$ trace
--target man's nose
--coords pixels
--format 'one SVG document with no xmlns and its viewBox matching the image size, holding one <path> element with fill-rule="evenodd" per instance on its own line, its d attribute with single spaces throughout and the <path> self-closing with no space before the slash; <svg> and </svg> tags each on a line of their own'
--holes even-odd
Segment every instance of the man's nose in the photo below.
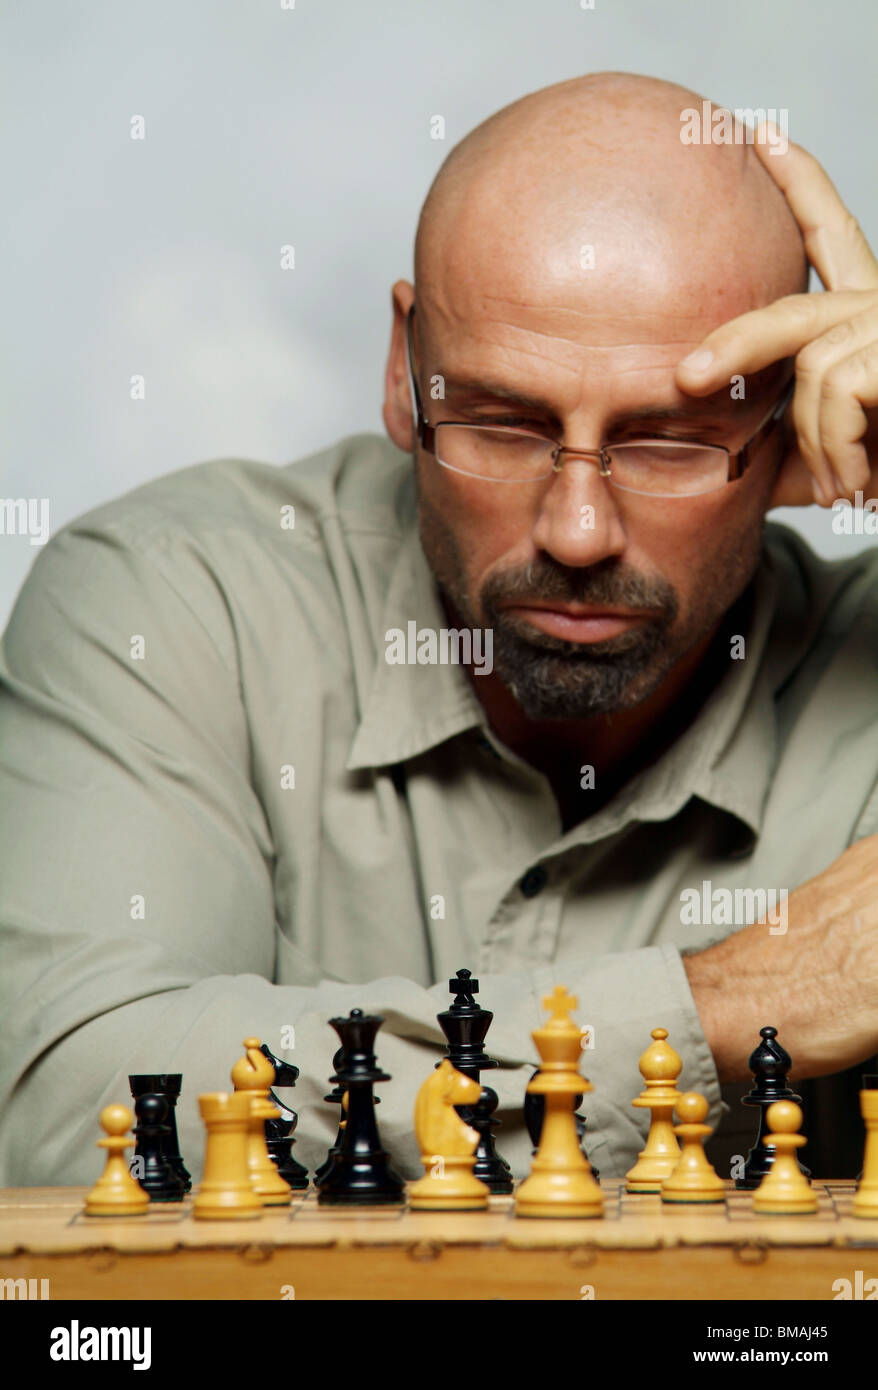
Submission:
<svg viewBox="0 0 878 1390">
<path fill-rule="evenodd" d="M 559 457 L 560 471 L 553 475 L 542 498 L 533 532 L 534 543 L 560 563 L 572 566 L 585 566 L 624 551 L 627 539 L 619 509 L 609 483 L 600 473 L 601 461 L 599 452 L 563 452 Z"/>
</svg>

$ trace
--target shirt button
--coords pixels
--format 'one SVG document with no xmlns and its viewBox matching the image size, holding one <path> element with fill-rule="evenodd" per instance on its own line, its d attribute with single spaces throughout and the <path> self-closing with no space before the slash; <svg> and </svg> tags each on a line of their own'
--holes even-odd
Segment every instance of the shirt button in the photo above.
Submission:
<svg viewBox="0 0 878 1390">
<path fill-rule="evenodd" d="M 500 756 L 491 742 L 483 735 L 478 735 L 476 741 L 479 748 L 488 753 L 495 759 L 499 759 Z"/>
<path fill-rule="evenodd" d="M 548 878 L 547 870 L 541 865 L 536 865 L 528 870 L 519 882 L 519 889 L 525 898 L 532 898 L 539 894 L 545 886 Z"/>
</svg>

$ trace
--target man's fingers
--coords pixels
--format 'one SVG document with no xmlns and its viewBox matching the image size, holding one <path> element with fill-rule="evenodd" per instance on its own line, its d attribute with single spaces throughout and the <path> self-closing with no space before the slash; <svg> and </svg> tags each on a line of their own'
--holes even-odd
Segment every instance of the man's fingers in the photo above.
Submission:
<svg viewBox="0 0 878 1390">
<path fill-rule="evenodd" d="M 777 474 L 768 509 L 780 507 L 796 507 L 812 505 L 816 500 L 813 487 L 815 475 L 794 440 L 790 445 Z M 871 497 L 878 495 L 878 469 L 874 469 L 869 479 L 862 488 L 863 493 Z M 831 507 L 843 493 L 834 490 L 824 495 L 823 506 Z M 871 447 L 868 433 L 861 444 L 867 457 L 877 457 L 874 443 Z"/>
<path fill-rule="evenodd" d="M 869 482 L 870 470 L 862 440 L 868 425 L 865 409 L 878 403 L 878 302 L 869 310 L 839 324 L 805 346 L 796 358 L 796 390 L 793 403 L 793 418 L 799 446 L 825 497 L 849 496 Z"/>
<path fill-rule="evenodd" d="M 872 302 L 878 307 L 878 290 L 872 297 L 859 292 L 850 291 L 830 294 L 805 294 L 786 296 L 763 308 L 750 311 L 718 327 L 703 340 L 696 351 L 678 365 L 676 375 L 681 389 L 695 396 L 710 394 L 729 382 L 731 376 L 751 374 L 787 357 L 794 356 L 808 343 L 843 322 L 867 310 Z M 698 360 L 706 351 L 712 355 L 699 371 Z"/>
<path fill-rule="evenodd" d="M 792 295 L 719 326 L 676 368 L 677 385 L 688 394 L 707 397 L 727 385 L 737 376 L 751 375 L 790 356 L 796 358 L 796 388 L 791 407 L 796 439 L 780 471 L 772 505 L 802 505 L 812 495 L 827 506 L 835 496 L 848 496 L 873 482 L 869 436 L 878 402 L 878 264 L 859 226 L 819 162 L 803 148 L 790 142 L 784 153 L 777 129 L 769 140 L 770 122 L 762 125 L 751 148 L 784 195 L 801 232 L 809 262 L 815 267 L 827 292 L 819 295 Z"/>
<path fill-rule="evenodd" d="M 771 123 L 765 122 L 760 127 L 752 148 L 785 196 L 802 233 L 808 258 L 817 271 L 826 289 L 830 291 L 878 288 L 878 263 L 857 221 L 844 204 L 829 176 L 816 159 L 802 147 L 790 141 L 785 153 L 778 153 L 779 139 L 770 144 L 766 137 L 766 128 L 771 128 Z"/>
</svg>

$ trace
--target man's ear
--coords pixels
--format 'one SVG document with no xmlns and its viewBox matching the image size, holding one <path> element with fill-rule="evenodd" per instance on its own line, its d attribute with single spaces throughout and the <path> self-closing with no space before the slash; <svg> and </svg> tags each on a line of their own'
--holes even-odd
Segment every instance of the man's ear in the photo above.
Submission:
<svg viewBox="0 0 878 1390">
<path fill-rule="evenodd" d="M 783 453 L 775 475 L 774 485 L 768 508 L 814 505 L 814 499 L 812 488 L 812 475 L 799 451 L 791 406 L 788 406 L 781 427 L 783 442 Z"/>
<path fill-rule="evenodd" d="M 805 464 L 796 446 L 792 444 L 778 471 L 768 508 L 814 505 L 815 500 L 812 489 L 813 476 Z"/>
<path fill-rule="evenodd" d="M 397 281 L 392 288 L 392 323 L 391 338 L 385 372 L 385 392 L 382 414 L 386 430 L 393 443 L 401 450 L 410 454 L 414 452 L 415 438 L 413 419 L 413 403 L 410 390 L 406 350 L 406 321 L 409 309 L 414 299 L 414 286 L 406 281 Z"/>
</svg>

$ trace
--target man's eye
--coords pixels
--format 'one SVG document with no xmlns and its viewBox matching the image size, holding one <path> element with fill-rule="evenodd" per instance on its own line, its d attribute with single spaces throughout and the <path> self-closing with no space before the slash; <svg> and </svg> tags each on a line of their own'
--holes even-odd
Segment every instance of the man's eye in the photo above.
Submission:
<svg viewBox="0 0 878 1390">
<path fill-rule="evenodd" d="M 702 442 L 700 436 L 674 432 L 650 431 L 648 435 L 639 434 L 627 436 L 621 436 L 613 441 L 613 443 L 640 443 L 647 444 L 651 442 L 664 442 L 664 441 L 693 444 Z"/>
<path fill-rule="evenodd" d="M 520 417 L 494 417 L 480 416 L 473 419 L 470 423 L 486 426 L 501 426 L 509 428 L 525 429 L 537 433 L 545 433 L 547 428 L 544 422 Z"/>
</svg>

